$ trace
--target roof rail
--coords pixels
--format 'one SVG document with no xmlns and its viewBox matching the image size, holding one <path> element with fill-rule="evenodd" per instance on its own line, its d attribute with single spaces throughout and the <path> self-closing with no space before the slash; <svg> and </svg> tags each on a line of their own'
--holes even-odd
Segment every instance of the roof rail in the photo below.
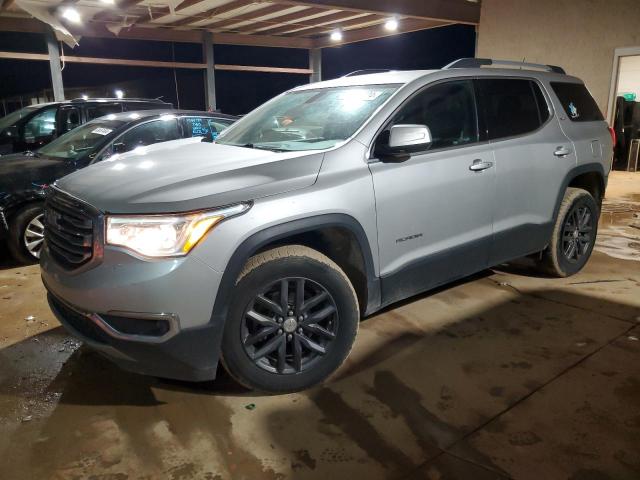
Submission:
<svg viewBox="0 0 640 480">
<path fill-rule="evenodd" d="M 533 68 L 561 74 L 566 74 L 565 70 L 561 67 L 557 66 L 504 60 L 499 60 L 484 58 L 462 58 L 452 62 L 444 67 L 442 69 L 465 68 L 479 68 L 483 66 L 495 65 L 519 68 L 525 68 L 529 69 Z"/>
<path fill-rule="evenodd" d="M 362 75 L 379 73 L 383 73 L 391 71 L 392 70 L 386 69 L 360 69 L 362 70 L 357 70 L 349 73 L 343 76 L 343 78 L 345 77 L 349 77 Z"/>
<path fill-rule="evenodd" d="M 167 103 L 160 99 L 139 98 L 131 97 L 116 98 L 102 97 L 88 97 L 87 99 L 83 98 L 79 98 L 71 99 L 70 102 L 75 102 L 77 103 L 95 101 L 142 101 L 150 103 L 155 103 L 162 104 Z"/>
</svg>

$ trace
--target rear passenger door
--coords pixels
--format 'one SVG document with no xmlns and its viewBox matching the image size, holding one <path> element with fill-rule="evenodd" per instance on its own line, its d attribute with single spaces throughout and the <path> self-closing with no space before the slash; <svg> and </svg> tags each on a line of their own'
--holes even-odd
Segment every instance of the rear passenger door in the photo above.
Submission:
<svg viewBox="0 0 640 480">
<path fill-rule="evenodd" d="M 493 265 L 541 250 L 545 247 L 550 237 L 555 206 L 565 175 L 576 163 L 576 156 L 571 142 L 561 130 L 548 98 L 537 81 L 532 78 L 479 78 L 476 82 L 487 135 L 494 153 L 496 169 L 496 183 L 493 210 L 494 237 L 489 263 Z"/>
</svg>

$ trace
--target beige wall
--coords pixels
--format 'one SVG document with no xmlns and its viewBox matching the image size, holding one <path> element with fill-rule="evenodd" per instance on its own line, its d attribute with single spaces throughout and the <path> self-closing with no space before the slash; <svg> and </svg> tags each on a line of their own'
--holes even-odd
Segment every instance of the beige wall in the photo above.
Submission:
<svg viewBox="0 0 640 480">
<path fill-rule="evenodd" d="M 568 73 L 582 78 L 594 96 L 602 111 L 606 114 L 615 48 L 640 46 L 640 0 L 482 0 L 480 25 L 478 33 L 477 56 L 531 62 L 563 66 Z"/>
</svg>

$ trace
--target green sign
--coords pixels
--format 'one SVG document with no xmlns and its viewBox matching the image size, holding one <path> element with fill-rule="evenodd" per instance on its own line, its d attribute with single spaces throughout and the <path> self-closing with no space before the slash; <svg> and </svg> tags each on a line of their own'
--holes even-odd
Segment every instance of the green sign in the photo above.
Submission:
<svg viewBox="0 0 640 480">
<path fill-rule="evenodd" d="M 628 93 L 620 93 L 619 95 L 623 96 L 626 101 L 635 101 L 636 99 L 636 93 L 626 92 Z"/>
</svg>

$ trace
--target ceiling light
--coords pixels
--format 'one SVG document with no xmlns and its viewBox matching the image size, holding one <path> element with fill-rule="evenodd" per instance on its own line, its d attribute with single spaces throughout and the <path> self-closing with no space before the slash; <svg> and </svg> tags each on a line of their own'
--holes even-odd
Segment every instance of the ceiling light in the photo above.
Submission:
<svg viewBox="0 0 640 480">
<path fill-rule="evenodd" d="M 341 41 L 343 37 L 342 32 L 338 30 L 331 32 L 330 39 L 333 41 Z"/>
<path fill-rule="evenodd" d="M 89 95 L 83 94 L 82 97 L 83 100 L 88 100 L 89 97 L 87 96 Z"/>
<path fill-rule="evenodd" d="M 115 94 L 118 99 L 120 99 L 124 97 L 124 93 L 123 91 L 118 89 L 119 90 L 115 90 Z"/>
<path fill-rule="evenodd" d="M 102 3 L 112 5 L 114 5 L 114 0 L 100 0 L 101 2 Z"/>
<path fill-rule="evenodd" d="M 67 20 L 72 23 L 79 23 L 81 22 L 81 18 L 80 14 L 77 9 L 76 9 L 72 7 L 68 7 L 64 9 L 63 9 L 61 14 L 63 18 Z"/>
<path fill-rule="evenodd" d="M 395 31 L 398 29 L 399 23 L 398 25 L 398 20 L 394 18 L 387 20 L 384 25 L 385 29 L 389 31 Z"/>
</svg>

